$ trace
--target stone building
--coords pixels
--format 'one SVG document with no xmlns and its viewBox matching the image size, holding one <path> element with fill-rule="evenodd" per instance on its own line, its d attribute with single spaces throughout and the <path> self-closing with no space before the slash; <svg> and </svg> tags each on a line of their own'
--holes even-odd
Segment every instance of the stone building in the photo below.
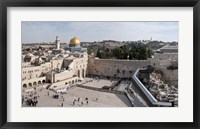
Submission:
<svg viewBox="0 0 200 129">
<path fill-rule="evenodd" d="M 46 81 L 45 73 L 48 73 L 46 72 L 51 71 L 51 63 L 47 62 L 47 63 L 42 64 L 38 66 L 26 66 L 22 67 L 22 87 L 25 88 L 35 86 L 39 84 L 45 83 Z"/>
<path fill-rule="evenodd" d="M 52 50 L 52 52 L 48 52 L 48 56 L 41 56 L 36 55 L 28 54 L 32 56 L 30 62 L 22 62 L 22 87 L 27 88 L 27 87 L 38 86 L 38 84 L 42 84 L 45 83 L 49 85 L 49 88 L 53 88 L 61 86 L 68 84 L 74 84 L 79 81 L 83 80 L 87 75 L 102 76 L 120 78 L 131 78 L 133 74 L 138 68 L 142 68 L 146 67 L 150 65 L 160 68 L 166 67 L 172 65 L 178 65 L 178 53 L 175 51 L 166 52 L 162 53 L 155 53 L 153 57 L 146 60 L 128 60 L 106 59 L 100 59 L 92 57 L 88 57 L 87 48 L 82 47 L 79 39 L 75 37 L 69 41 L 69 46 L 64 48 L 65 49 L 60 48 L 60 41 L 57 35 L 55 43 L 56 47 L 57 48 Z M 35 61 L 38 57 L 43 60 L 36 65 L 32 65 L 31 61 Z M 27 56 L 22 55 L 23 60 Z"/>
<path fill-rule="evenodd" d="M 87 71 L 88 59 L 87 48 L 82 48 L 80 44 L 80 42 L 78 38 L 72 38 L 70 41 L 69 47 L 67 47 L 65 51 L 67 50 L 70 52 L 63 52 L 62 54 L 62 49 L 60 49 L 59 44 L 60 41 L 57 35 L 55 45 L 56 43 L 57 48 L 52 51 L 52 57 L 50 61 L 37 64 L 37 66 L 35 65 L 31 65 L 31 63 L 29 62 L 23 63 L 22 72 L 22 87 L 24 88 L 36 86 L 39 84 L 46 83 L 50 84 L 50 88 L 55 86 L 59 81 L 59 83 L 57 86 L 68 84 L 72 84 L 78 81 L 83 79 L 86 75 Z"/>
</svg>

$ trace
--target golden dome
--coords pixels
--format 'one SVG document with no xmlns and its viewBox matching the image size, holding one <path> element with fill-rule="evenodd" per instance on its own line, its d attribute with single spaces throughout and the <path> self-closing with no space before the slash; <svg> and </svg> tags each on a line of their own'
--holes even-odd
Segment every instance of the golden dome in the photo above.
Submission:
<svg viewBox="0 0 200 129">
<path fill-rule="evenodd" d="M 80 40 L 77 38 L 75 37 L 71 39 L 70 42 L 71 45 L 80 45 Z"/>
</svg>

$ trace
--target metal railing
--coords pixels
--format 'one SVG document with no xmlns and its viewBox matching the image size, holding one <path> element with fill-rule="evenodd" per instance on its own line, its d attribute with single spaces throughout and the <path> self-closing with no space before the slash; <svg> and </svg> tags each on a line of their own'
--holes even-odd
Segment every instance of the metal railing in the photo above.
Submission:
<svg viewBox="0 0 200 129">
<path fill-rule="evenodd" d="M 155 106 L 166 106 L 171 107 L 172 105 L 172 103 L 168 102 L 161 102 L 156 99 L 146 88 L 138 78 L 137 75 L 138 75 L 140 70 L 146 70 L 146 68 L 138 68 L 134 74 L 133 73 L 132 79 L 134 80 L 138 87 L 147 98 L 152 105 Z"/>
</svg>

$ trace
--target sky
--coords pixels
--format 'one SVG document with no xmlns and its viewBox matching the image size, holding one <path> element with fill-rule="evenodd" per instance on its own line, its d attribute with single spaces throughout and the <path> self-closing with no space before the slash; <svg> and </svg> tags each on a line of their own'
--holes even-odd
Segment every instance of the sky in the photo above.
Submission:
<svg viewBox="0 0 200 129">
<path fill-rule="evenodd" d="M 41 21 L 43 22 L 35 21 L 24 21 L 21 23 L 22 27 L 22 43 L 53 42 L 55 41 L 56 36 L 59 36 L 61 42 L 69 43 L 70 39 L 74 37 L 75 37 L 79 38 L 81 42 L 109 40 L 124 41 L 150 40 L 152 38 L 153 40 L 168 41 L 178 41 L 179 29 L 178 22 L 87 22 L 55 21 Z"/>
</svg>

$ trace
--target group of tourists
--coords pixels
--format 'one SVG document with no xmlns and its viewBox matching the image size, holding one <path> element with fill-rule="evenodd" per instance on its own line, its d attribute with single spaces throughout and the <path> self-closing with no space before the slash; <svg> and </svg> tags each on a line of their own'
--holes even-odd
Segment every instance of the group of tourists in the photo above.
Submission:
<svg viewBox="0 0 200 129">
<path fill-rule="evenodd" d="M 60 97 L 58 96 L 60 95 L 56 94 L 52 96 L 54 97 L 52 98 L 58 99 Z"/>
<path fill-rule="evenodd" d="M 27 105 L 32 106 L 37 106 L 38 100 L 36 99 L 27 99 L 26 102 Z"/>
<path fill-rule="evenodd" d="M 78 99 L 74 99 L 73 104 L 72 102 L 73 106 L 77 103 L 78 104 L 82 104 L 78 106 L 83 106 L 85 101 L 86 106 L 87 105 L 88 105 L 89 102 L 87 96 L 84 101 L 81 101 L 80 102 L 80 97 L 76 98 Z"/>
<path fill-rule="evenodd" d="M 25 104 L 29 106 L 37 106 L 38 102 L 38 98 L 40 97 L 37 92 L 35 87 L 34 90 L 26 92 L 26 94 L 24 95 L 22 95 L 22 105 Z M 23 92 L 25 92 L 24 90 Z"/>
<path fill-rule="evenodd" d="M 22 95 L 22 106 L 25 102 L 26 105 L 31 106 L 37 106 L 38 102 L 38 100 L 39 94 L 38 96 L 36 91 L 33 92 L 32 90 L 31 92 L 27 92 L 28 95 L 25 97 L 26 96 Z"/>
</svg>

